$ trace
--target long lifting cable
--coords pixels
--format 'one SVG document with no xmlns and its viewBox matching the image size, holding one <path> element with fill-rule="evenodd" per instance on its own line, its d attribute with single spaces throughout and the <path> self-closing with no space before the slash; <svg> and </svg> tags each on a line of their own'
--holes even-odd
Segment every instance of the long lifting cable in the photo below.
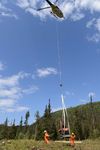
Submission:
<svg viewBox="0 0 100 150">
<path fill-rule="evenodd" d="M 59 34 L 58 23 L 57 21 L 56 24 L 56 29 L 57 43 L 58 59 L 58 65 L 59 69 L 58 67 L 59 72 L 58 70 L 59 74 L 59 84 L 61 92 L 61 97 L 62 107 L 63 113 L 63 117 L 64 129 L 66 126 L 66 118 L 67 116 L 67 120 L 69 132 L 70 135 L 70 129 L 69 118 L 67 108 L 65 105 L 63 93 L 63 89 L 62 78 L 62 68 L 61 57 L 61 53 L 62 55 L 61 50 L 62 50 L 60 46 L 60 38 L 58 32 Z"/>
<path fill-rule="evenodd" d="M 62 68 L 61 63 L 62 65 L 61 60 L 61 51 L 59 38 L 60 39 L 59 37 L 58 30 L 59 30 L 58 27 L 58 22 L 56 22 L 56 35 L 57 41 L 57 45 L 58 59 L 58 63 L 59 77 L 59 86 L 62 87 Z"/>
</svg>

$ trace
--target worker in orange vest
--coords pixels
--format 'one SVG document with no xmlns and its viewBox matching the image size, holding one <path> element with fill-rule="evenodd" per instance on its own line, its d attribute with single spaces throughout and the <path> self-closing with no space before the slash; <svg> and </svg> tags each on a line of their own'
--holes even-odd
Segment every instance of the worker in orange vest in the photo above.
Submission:
<svg viewBox="0 0 100 150">
<path fill-rule="evenodd" d="M 45 129 L 44 134 L 44 140 L 46 144 L 49 144 L 49 135 L 47 131 Z"/>
<path fill-rule="evenodd" d="M 73 148 L 75 145 L 75 135 L 76 134 L 72 133 L 69 140 L 70 140 L 70 144 Z"/>
</svg>

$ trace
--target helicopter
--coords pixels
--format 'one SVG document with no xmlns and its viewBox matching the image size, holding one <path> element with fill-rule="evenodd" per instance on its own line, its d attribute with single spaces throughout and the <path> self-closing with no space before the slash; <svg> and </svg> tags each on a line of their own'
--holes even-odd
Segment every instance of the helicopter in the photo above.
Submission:
<svg viewBox="0 0 100 150">
<path fill-rule="evenodd" d="M 37 9 L 37 11 L 42 11 L 40 10 L 51 8 L 51 14 L 52 14 L 57 18 L 64 18 L 63 12 L 61 11 L 59 7 L 54 4 L 56 4 L 58 0 L 55 1 L 55 3 L 50 2 L 52 1 L 46 0 L 45 1 L 51 6 L 42 8 Z"/>
</svg>

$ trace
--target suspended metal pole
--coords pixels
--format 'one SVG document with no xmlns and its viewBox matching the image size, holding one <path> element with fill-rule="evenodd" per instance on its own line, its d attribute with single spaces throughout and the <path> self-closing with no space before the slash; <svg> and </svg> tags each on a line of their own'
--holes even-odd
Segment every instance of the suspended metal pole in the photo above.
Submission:
<svg viewBox="0 0 100 150">
<path fill-rule="evenodd" d="M 67 121 L 69 132 L 70 135 L 70 129 L 69 118 L 67 109 L 64 102 L 64 98 L 63 93 L 61 96 L 63 109 L 64 121 L 64 129 L 66 126 L 66 118 L 67 116 Z"/>
</svg>

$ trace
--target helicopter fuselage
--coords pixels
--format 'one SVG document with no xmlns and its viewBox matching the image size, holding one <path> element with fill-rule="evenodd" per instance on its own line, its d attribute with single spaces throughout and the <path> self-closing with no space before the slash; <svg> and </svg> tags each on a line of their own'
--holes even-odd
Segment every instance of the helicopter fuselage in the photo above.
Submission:
<svg viewBox="0 0 100 150">
<path fill-rule="evenodd" d="M 58 17 L 60 18 L 64 18 L 62 11 L 59 9 L 59 7 L 52 3 L 48 0 L 46 0 L 46 1 L 50 6 L 52 10 L 52 13 Z"/>
</svg>

